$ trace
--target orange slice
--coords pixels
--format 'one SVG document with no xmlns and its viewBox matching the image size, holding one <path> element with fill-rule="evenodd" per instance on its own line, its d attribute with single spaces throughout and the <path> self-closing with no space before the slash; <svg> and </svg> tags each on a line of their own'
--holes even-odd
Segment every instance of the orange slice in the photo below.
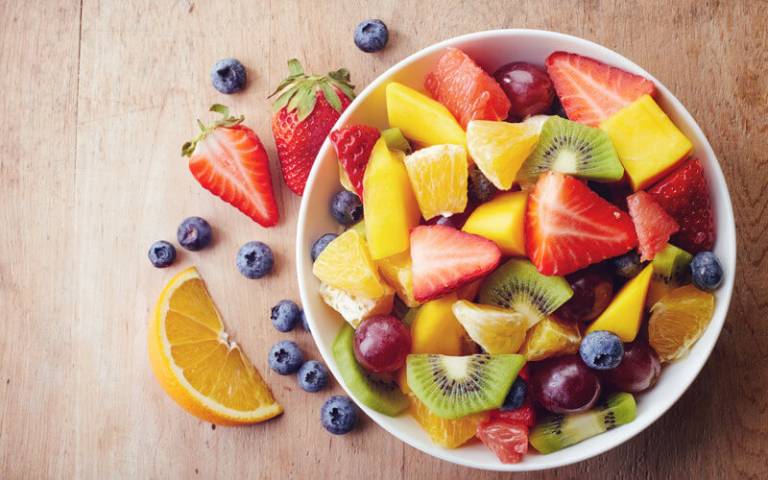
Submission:
<svg viewBox="0 0 768 480">
<path fill-rule="evenodd" d="M 411 401 L 410 412 L 435 444 L 439 445 L 446 448 L 457 448 L 472 439 L 475 435 L 478 425 L 488 418 L 488 413 L 484 412 L 478 413 L 452 420 L 439 417 L 431 412 L 424 404 L 417 399 L 415 395 L 411 394 L 409 396 Z"/>
<path fill-rule="evenodd" d="M 656 303 L 652 308 L 648 327 L 649 343 L 659 356 L 662 362 L 672 361 L 685 355 L 693 344 L 699 338 L 711 319 L 714 311 L 714 295 L 700 290 L 691 284 L 673 290 Z"/>
</svg>

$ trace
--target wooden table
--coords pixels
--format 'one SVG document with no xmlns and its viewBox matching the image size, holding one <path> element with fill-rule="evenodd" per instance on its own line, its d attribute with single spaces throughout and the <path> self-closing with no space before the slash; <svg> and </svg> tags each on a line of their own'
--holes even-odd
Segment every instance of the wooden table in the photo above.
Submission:
<svg viewBox="0 0 768 480">
<path fill-rule="evenodd" d="M 664 82 L 696 117 L 719 156 L 733 195 L 740 244 L 736 294 L 720 341 L 697 381 L 671 411 L 644 433 L 607 454 L 572 467 L 517 478 L 765 478 L 768 453 L 768 302 L 768 240 L 768 124 L 768 18 L 766 1 L 558 1 L 472 2 L 368 1 L 342 2 L 319 1 L 71 0 L 1 1 L 0 6 L 0 192 L 0 303 L 3 315 L 0 342 L 0 477 L 5 478 L 414 478 L 499 478 L 495 474 L 472 471 L 438 461 L 397 441 L 369 420 L 354 434 L 336 439 L 321 429 L 317 411 L 328 394 L 308 395 L 297 389 L 293 378 L 279 377 L 266 368 L 266 351 L 277 338 L 294 338 L 316 359 L 318 354 L 306 333 L 277 334 L 268 321 L 269 307 L 282 297 L 297 298 L 293 245 L 299 199 L 286 189 L 274 168 L 282 219 L 280 226 L 266 231 L 201 189 L 189 174 L 178 147 L 195 132 L 195 121 L 214 102 L 225 102 L 246 116 L 274 156 L 267 94 L 286 73 L 286 58 L 297 56 L 315 73 L 348 66 L 359 88 L 405 56 L 436 41 L 467 32 L 504 27 L 525 27 L 562 31 L 597 41 L 637 61 Z M 220 429 L 185 414 L 163 394 L 150 373 L 146 352 L 146 326 L 150 308 L 164 283 L 176 270 L 198 264 L 230 327 L 286 407 L 285 416 L 251 428 Z M 207 217 L 216 229 L 216 246 L 196 254 L 181 252 L 179 263 L 167 271 L 153 269 L 145 257 L 149 244 L 158 239 L 173 239 L 178 221 L 192 214 Z M 237 246 L 253 238 L 269 243 L 277 255 L 277 273 L 262 281 L 245 281 L 233 267 Z M 249 69 L 250 84 L 244 94 L 223 97 L 210 87 L 209 70 L 217 58 L 237 56 Z M 358 20 L 380 17 L 392 28 L 390 46 L 381 54 L 365 55 L 354 47 L 351 34 Z"/>
</svg>

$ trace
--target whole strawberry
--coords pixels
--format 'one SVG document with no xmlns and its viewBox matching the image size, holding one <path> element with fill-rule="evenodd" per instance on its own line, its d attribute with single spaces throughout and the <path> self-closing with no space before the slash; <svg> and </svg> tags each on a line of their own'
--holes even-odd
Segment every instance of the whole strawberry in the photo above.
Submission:
<svg viewBox="0 0 768 480">
<path fill-rule="evenodd" d="M 297 59 L 290 59 L 288 65 L 290 74 L 277 88 L 271 96 L 277 96 L 273 109 L 272 129 L 284 179 L 288 187 L 296 194 L 302 195 L 312 166 L 321 146 L 340 115 L 354 97 L 354 86 L 350 84 L 349 72 L 343 68 L 322 76 L 305 74 L 301 65 Z"/>
</svg>

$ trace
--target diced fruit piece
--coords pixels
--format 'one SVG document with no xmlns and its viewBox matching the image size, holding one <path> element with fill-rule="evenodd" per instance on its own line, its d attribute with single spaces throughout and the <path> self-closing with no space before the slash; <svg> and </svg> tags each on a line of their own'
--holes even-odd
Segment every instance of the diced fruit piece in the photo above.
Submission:
<svg viewBox="0 0 768 480">
<path fill-rule="evenodd" d="M 456 448 L 462 445 L 474 437 L 479 424 L 488 418 L 488 414 L 484 412 L 474 414 L 452 420 L 439 417 L 431 412 L 414 394 L 409 395 L 411 402 L 410 412 L 435 444 L 439 445 L 445 448 Z"/>
<path fill-rule="evenodd" d="M 630 215 L 633 221 L 638 238 L 641 261 L 653 260 L 656 254 L 664 249 L 671 235 L 679 230 L 679 226 L 647 192 L 639 191 L 627 198 L 627 202 Z"/>
<path fill-rule="evenodd" d="M 442 418 L 453 419 L 499 407 L 504 400 L 505 396 L 518 372 L 525 362 L 522 356 L 513 354 L 497 355 L 479 354 L 459 357 L 430 354 L 410 354 L 406 360 L 408 384 L 417 398 L 434 414 Z"/>
<path fill-rule="evenodd" d="M 491 419 L 498 419 L 527 426 L 532 428 L 536 423 L 536 414 L 534 409 L 530 400 L 526 400 L 526 403 L 520 408 L 512 410 L 497 410 L 491 411 Z M 522 379 L 522 376 L 517 377 Z"/>
<path fill-rule="evenodd" d="M 391 150 L 400 150 L 407 154 L 411 153 L 412 149 L 410 144 L 399 128 L 390 128 L 381 132 L 381 135 Z"/>
<path fill-rule="evenodd" d="M 538 451 L 543 454 L 551 453 L 580 442 L 606 431 L 631 422 L 636 418 L 637 412 L 636 402 L 630 393 L 619 393 L 612 396 L 595 408 L 587 412 L 563 416 L 559 415 L 546 419 L 532 430 L 530 436 L 530 443 Z"/>
<path fill-rule="evenodd" d="M 687 156 L 692 149 L 692 144 L 649 95 L 644 95 L 600 124 L 600 128 L 606 131 L 610 137 L 629 178 L 632 187 L 636 190 L 644 189 L 663 176 L 681 160 Z"/>
<path fill-rule="evenodd" d="M 411 350 L 411 340 L 409 328 L 396 317 L 391 315 L 381 315 L 367 319 L 359 325 L 355 331 L 354 348 L 355 356 L 361 366 L 370 372 L 377 373 L 392 373 L 402 368 L 405 364 L 405 359 Z"/>
<path fill-rule="evenodd" d="M 422 216 L 427 220 L 440 215 L 449 216 L 455 213 L 460 213 L 465 210 L 467 203 L 468 167 L 466 151 L 463 146 L 446 144 L 423 148 L 407 156 L 405 160 L 405 164 L 413 191 L 416 197 Z"/>
<path fill-rule="evenodd" d="M 534 149 L 539 138 L 540 127 L 531 122 L 511 123 L 500 121 L 489 121 L 475 120 L 470 122 L 467 128 L 467 147 L 470 155 L 482 172 L 493 184 L 497 188 L 503 190 L 509 190 L 514 182 L 521 166 L 527 157 Z"/>
<path fill-rule="evenodd" d="M 503 255 L 520 256 L 525 256 L 525 242 L 524 238 L 527 192 L 518 191 L 502 193 L 491 200 L 478 206 L 470 215 L 462 227 L 462 231 L 481 236 L 493 241 L 500 249 Z"/>
<path fill-rule="evenodd" d="M 528 321 L 526 317 L 519 313 L 513 311 L 491 306 L 474 304 L 465 300 L 460 300 L 453 304 L 452 309 L 454 315 L 464 328 L 472 340 L 478 344 L 489 354 L 517 353 L 525 338 L 525 334 L 528 327 Z"/>
<path fill-rule="evenodd" d="M 598 330 L 586 334 L 581 343 L 579 349 L 579 353 L 584 363 L 589 367 L 596 370 L 609 370 L 615 368 L 622 362 L 624 354 L 624 349 L 622 341 L 614 333 L 602 330 Z"/>
<path fill-rule="evenodd" d="M 723 280 L 723 270 L 719 260 L 714 253 L 705 251 L 697 254 L 692 260 L 691 265 L 692 280 L 694 285 L 700 289 L 706 291 L 713 291 L 720 287 Z"/>
<path fill-rule="evenodd" d="M 466 139 L 464 131 L 448 109 L 437 101 L 413 89 L 396 82 L 390 82 L 386 88 L 386 99 L 388 120 L 390 127 L 399 128 L 404 136 L 424 146 L 443 144 L 466 145 Z"/>
<path fill-rule="evenodd" d="M 406 251 L 409 247 L 409 234 L 412 228 L 419 223 L 420 213 L 403 160 L 404 156 L 402 152 L 389 150 L 384 139 L 380 138 L 375 145 L 365 172 L 364 181 L 364 213 L 366 229 L 366 236 L 373 259 L 381 259 Z"/>
<path fill-rule="evenodd" d="M 686 283 L 690 283 L 691 277 L 690 265 L 693 258 L 689 253 L 671 244 L 667 244 L 665 248 L 655 255 L 652 263 L 653 267 L 653 277 L 649 289 L 646 302 L 646 307 L 650 308 L 660 299 L 672 290 Z"/>
<path fill-rule="evenodd" d="M 351 325 L 356 328 L 362 321 L 372 316 L 389 314 L 392 310 L 393 304 L 394 292 L 389 286 L 385 286 L 383 295 L 373 299 L 347 293 L 343 290 L 336 288 L 322 282 L 319 288 L 320 295 L 324 302 L 336 311 Z"/>
<path fill-rule="evenodd" d="M 333 218 L 342 226 L 350 226 L 360 221 L 363 215 L 363 206 L 360 199 L 355 193 L 345 190 L 341 190 L 335 194 L 332 198 L 330 206 L 330 212 Z"/>
<path fill-rule="evenodd" d="M 540 272 L 546 275 L 565 275 L 602 260 L 625 253 L 638 245 L 634 226 L 629 215 L 600 197 L 579 180 L 557 172 L 547 172 L 541 176 L 528 200 L 526 222 L 526 249 L 529 257 Z"/>
<path fill-rule="evenodd" d="M 522 313 L 527 318 L 529 328 L 557 309 L 571 297 L 573 292 L 565 279 L 555 276 L 545 276 L 539 273 L 529 261 L 525 260 L 511 259 L 496 270 L 482 284 L 479 294 L 480 303 L 492 305 Z"/>
<path fill-rule="evenodd" d="M 604 330 L 615 333 L 624 342 L 630 342 L 634 340 L 639 330 L 645 309 L 646 296 L 653 273 L 653 266 L 648 264 L 640 274 L 628 282 L 619 292 L 608 307 L 587 329 L 587 333 L 599 330 Z"/>
<path fill-rule="evenodd" d="M 584 322 L 594 320 L 608 307 L 613 296 L 613 279 L 601 268 L 590 267 L 573 273 L 566 277 L 574 293 L 568 301 L 556 311 L 556 315 L 563 320 L 574 322 Z"/>
<path fill-rule="evenodd" d="M 506 396 L 504 402 L 500 408 L 500 411 L 509 411 L 519 409 L 525 404 L 529 397 L 528 392 L 528 384 L 519 374 L 517 379 L 515 379 Z"/>
<path fill-rule="evenodd" d="M 499 419 L 484 422 L 480 424 L 477 430 L 477 436 L 499 459 L 503 464 L 519 463 L 528 450 L 528 426 L 509 422 Z"/>
<path fill-rule="evenodd" d="M 260 422 L 279 415 L 283 410 L 273 397 L 268 387 L 236 342 L 232 341 L 224 329 L 223 321 L 197 269 L 191 267 L 174 276 L 165 287 L 159 297 L 148 330 L 148 346 L 151 367 L 158 381 L 169 396 L 188 412 L 206 421 L 221 425 L 233 425 Z"/>
<path fill-rule="evenodd" d="M 649 343 L 659 356 L 662 362 L 667 362 L 680 358 L 685 355 L 700 336 L 712 318 L 715 304 L 714 295 L 708 292 L 704 292 L 691 285 L 687 285 L 673 290 L 656 303 L 652 308 L 648 329 Z"/>
<path fill-rule="evenodd" d="M 661 366 L 657 353 L 643 341 L 637 341 L 624 345 L 624 356 L 617 367 L 600 373 L 601 380 L 619 391 L 625 391 L 633 393 L 639 393 L 652 387 L 656 382 L 661 372 Z"/>
<path fill-rule="evenodd" d="M 379 129 L 366 125 L 351 125 L 332 131 L 329 137 L 336 152 L 340 164 L 355 193 L 361 198 L 363 197 L 363 183 L 364 173 L 374 146 L 380 135 Z"/>
<path fill-rule="evenodd" d="M 633 278 L 642 271 L 644 264 L 640 259 L 638 252 L 633 250 L 623 255 L 610 259 L 608 263 L 612 272 L 619 278 L 628 279 Z"/>
<path fill-rule="evenodd" d="M 452 305 L 457 301 L 454 293 L 438 299 L 427 302 L 417 309 L 411 325 L 412 352 L 417 354 L 426 353 L 456 356 L 462 355 L 463 345 L 466 334 L 465 330 L 455 317 L 452 311 Z"/>
<path fill-rule="evenodd" d="M 703 174 L 701 162 L 697 159 L 692 159 L 685 162 L 682 166 L 653 186 L 649 191 L 654 198 L 675 220 L 680 226 L 680 231 L 671 239 L 673 243 L 693 254 L 703 251 L 712 250 L 716 237 L 714 217 L 709 189 L 706 179 Z"/>
<path fill-rule="evenodd" d="M 387 290 L 378 273 L 377 267 L 372 260 L 365 239 L 355 229 L 350 229 L 341 234 L 328 245 L 317 258 L 313 266 L 313 274 L 322 282 L 356 296 L 360 296 L 371 299 L 378 299 L 386 294 Z"/>
<path fill-rule="evenodd" d="M 546 61 L 547 72 L 551 79 L 561 103 L 569 119 L 591 126 L 596 126 L 624 107 L 645 94 L 654 95 L 655 88 L 652 82 L 644 78 L 605 64 L 591 58 L 567 52 L 558 51 L 551 54 Z"/>
<path fill-rule="evenodd" d="M 399 298 L 409 307 L 416 307 L 421 304 L 415 300 L 413 290 L 413 277 L 412 273 L 410 252 L 404 252 L 393 256 L 380 259 L 375 262 L 379 268 L 380 274 L 388 284 L 394 288 Z"/>
<path fill-rule="evenodd" d="M 575 176 L 581 178 L 601 182 L 614 182 L 622 179 L 624 170 L 610 138 L 604 131 L 564 119 L 558 116 L 552 116 L 544 123 L 535 149 L 522 165 L 518 173 L 518 180 L 525 184 L 535 183 L 539 176 L 546 171 L 554 171 Z"/>
<path fill-rule="evenodd" d="M 368 375 L 358 363 L 354 353 L 354 329 L 348 325 L 344 325 L 334 341 L 333 348 L 333 355 L 344 383 L 355 398 L 368 407 L 385 415 L 394 416 L 408 408 L 409 402 L 407 397 L 400 391 L 396 382 L 392 381 L 385 381 L 379 378 Z"/>
<path fill-rule="evenodd" d="M 581 337 L 577 324 L 563 322 L 554 317 L 546 317 L 528 331 L 526 340 L 519 352 L 530 361 L 537 361 L 556 356 L 577 353 Z"/>
<path fill-rule="evenodd" d="M 461 286 L 481 277 L 496 268 L 501 258 L 501 253 L 497 246 L 491 241 L 479 236 L 465 233 L 450 227 L 438 225 L 416 227 L 411 233 L 411 253 L 414 289 L 414 295 L 417 301 L 425 301 L 455 290 Z"/>
<path fill-rule="evenodd" d="M 584 364 L 578 355 L 569 355 L 550 359 L 532 364 L 530 384 L 531 394 L 538 404 L 550 412 L 563 414 L 580 412 L 587 410 L 593 406 L 599 397 L 601 390 L 601 385 L 596 373 Z"/>
<path fill-rule="evenodd" d="M 549 111 L 555 97 L 554 87 L 548 75 L 543 70 L 536 66 L 525 62 L 512 62 L 498 68 L 493 75 L 510 101 L 509 120 L 518 121 L 528 116 L 542 114 Z"/>
<path fill-rule="evenodd" d="M 468 200 L 476 205 L 487 201 L 495 195 L 498 191 L 498 190 L 474 163 L 469 166 L 468 191 Z"/>
<path fill-rule="evenodd" d="M 470 57 L 460 50 L 453 48 L 448 48 L 437 61 L 431 71 L 427 73 L 425 80 L 425 86 L 433 98 L 445 105 L 448 109 L 465 129 L 470 120 L 501 120 L 507 117 L 510 107 L 509 99 L 494 78 L 477 65 Z"/>
<path fill-rule="evenodd" d="M 361 221 L 357 223 L 350 227 L 349 228 L 350 230 L 354 230 L 355 231 L 364 239 L 366 238 L 366 233 L 365 220 L 361 220 Z"/>
</svg>

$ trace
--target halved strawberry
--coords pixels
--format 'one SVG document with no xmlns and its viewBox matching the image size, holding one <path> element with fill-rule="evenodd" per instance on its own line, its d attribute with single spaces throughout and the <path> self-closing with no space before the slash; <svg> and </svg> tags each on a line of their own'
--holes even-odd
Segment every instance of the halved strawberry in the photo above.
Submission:
<svg viewBox="0 0 768 480">
<path fill-rule="evenodd" d="M 515 463 L 519 463 L 528 450 L 528 427 L 517 423 L 513 423 L 500 419 L 492 420 L 483 422 L 479 425 L 476 434 L 479 439 L 498 457 L 501 462 L 506 464 Z"/>
<path fill-rule="evenodd" d="M 431 225 L 429 226 L 419 226 L 413 229 L 410 236 L 414 295 L 417 301 L 421 302 L 438 297 L 487 274 L 498 266 L 501 256 L 501 252 L 494 242 L 479 236 L 462 232 L 454 228 L 442 225 Z"/>
<path fill-rule="evenodd" d="M 215 104 L 209 110 L 222 114 L 223 118 L 208 126 L 199 122 L 202 132 L 198 137 L 182 146 L 182 156 L 189 156 L 189 168 L 193 175 L 204 188 L 237 208 L 262 226 L 269 227 L 277 224 L 279 217 L 278 209 L 274 197 L 267 153 L 255 132 L 241 123 L 245 117 L 231 117 L 226 106 Z"/>
<path fill-rule="evenodd" d="M 714 216 L 708 184 L 703 174 L 702 166 L 698 159 L 690 159 L 668 176 L 657 183 L 648 192 L 661 206 L 680 226 L 679 232 L 672 237 L 672 243 L 693 254 L 713 249 L 716 237 Z"/>
<path fill-rule="evenodd" d="M 639 191 L 627 198 L 629 213 L 634 223 L 639 242 L 639 251 L 641 255 L 641 261 L 648 261 L 653 259 L 658 252 L 664 249 L 671 235 L 677 232 L 680 228 L 676 221 L 655 201 L 651 195 L 644 191 Z"/>
<path fill-rule="evenodd" d="M 332 131 L 330 135 L 330 139 L 336 151 L 339 160 L 360 199 L 363 199 L 363 177 L 373 146 L 381 135 L 378 129 L 365 125 L 352 125 Z"/>
<path fill-rule="evenodd" d="M 540 177 L 529 197 L 525 226 L 526 248 L 528 256 L 540 272 L 546 275 L 565 275 L 602 260 L 623 254 L 637 246 L 637 238 L 634 227 L 629 215 L 600 197 L 579 180 L 557 172 L 547 172 Z"/>
<path fill-rule="evenodd" d="M 569 119 L 578 122 L 594 126 L 607 119 L 619 110 L 645 94 L 654 95 L 655 85 L 648 79 L 605 64 L 591 58 L 567 52 L 558 51 L 551 54 L 546 61 L 547 72 L 552 80 L 559 99 Z"/>
</svg>

